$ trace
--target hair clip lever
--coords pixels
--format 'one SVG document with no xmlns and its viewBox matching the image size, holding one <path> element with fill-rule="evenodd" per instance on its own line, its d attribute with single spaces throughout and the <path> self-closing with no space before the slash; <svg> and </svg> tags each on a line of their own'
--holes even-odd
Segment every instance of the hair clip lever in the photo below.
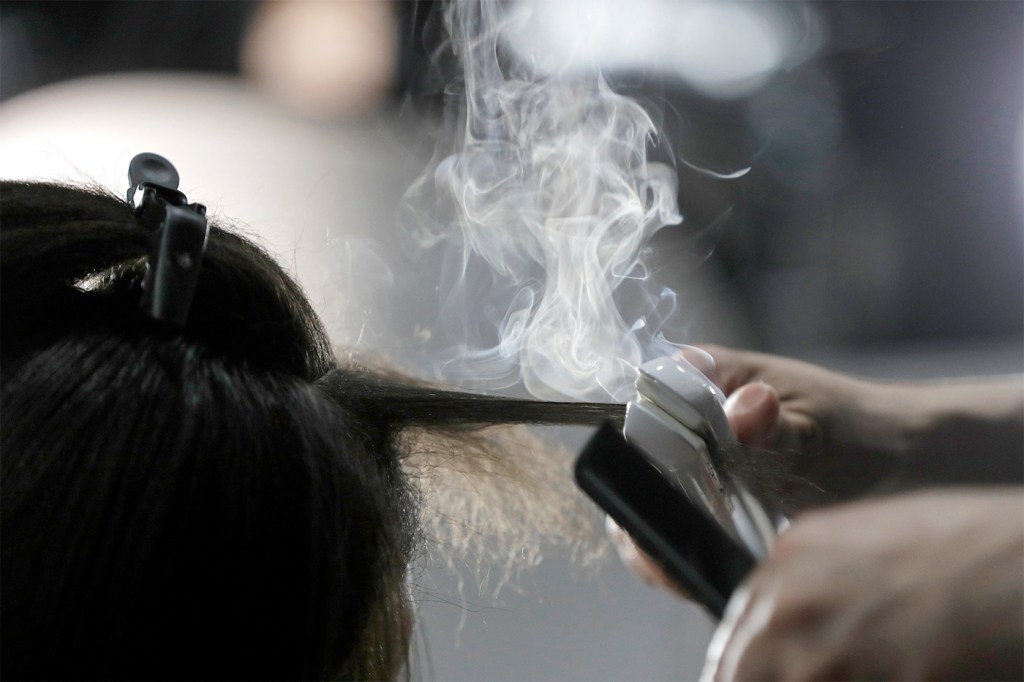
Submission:
<svg viewBox="0 0 1024 682">
<path fill-rule="evenodd" d="M 140 309 L 154 319 L 180 327 L 185 325 L 196 292 L 209 230 L 205 205 L 189 204 L 184 194 L 177 190 L 179 179 L 177 171 L 168 160 L 156 154 L 144 153 L 133 157 L 129 167 L 129 188 L 127 198 L 141 220 L 151 228 L 150 243 Z"/>
</svg>

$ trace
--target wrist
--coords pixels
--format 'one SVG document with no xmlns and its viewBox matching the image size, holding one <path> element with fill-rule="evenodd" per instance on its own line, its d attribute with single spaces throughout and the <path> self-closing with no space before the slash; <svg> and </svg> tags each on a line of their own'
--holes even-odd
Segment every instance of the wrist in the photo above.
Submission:
<svg viewBox="0 0 1024 682">
<path fill-rule="evenodd" d="M 883 397 L 877 404 L 887 415 L 878 417 L 886 424 L 891 442 L 890 449 L 904 472 L 917 478 L 934 482 L 981 483 L 1021 482 L 1024 454 L 1024 386 L 1018 381 L 963 382 L 954 381 L 916 384 L 893 384 L 880 387 Z"/>
<path fill-rule="evenodd" d="M 852 404 L 847 411 L 851 417 L 846 428 L 850 431 L 841 435 L 854 445 L 855 454 L 864 460 L 876 459 L 888 461 L 891 466 L 897 466 L 906 461 L 919 446 L 922 436 L 929 428 L 929 414 L 917 399 L 914 388 L 906 385 L 880 383 L 859 379 L 852 379 L 849 392 Z"/>
</svg>

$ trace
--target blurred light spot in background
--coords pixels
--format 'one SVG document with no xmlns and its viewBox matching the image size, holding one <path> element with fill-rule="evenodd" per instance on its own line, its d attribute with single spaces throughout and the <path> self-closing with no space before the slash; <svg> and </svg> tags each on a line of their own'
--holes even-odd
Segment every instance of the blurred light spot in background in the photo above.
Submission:
<svg viewBox="0 0 1024 682">
<path fill-rule="evenodd" d="M 244 70 L 272 95 L 292 110 L 308 117 L 326 119 L 365 114 L 375 111 L 389 91 L 397 69 L 398 41 L 392 4 L 384 2 L 324 2 L 317 0 L 288 0 L 262 3 L 249 28 L 242 48 L 241 63 Z"/>
<path fill-rule="evenodd" d="M 595 64 L 606 70 L 651 72 L 683 80 L 696 91 L 713 98 L 732 99 L 750 95 L 764 85 L 777 70 L 798 64 L 814 54 L 822 42 L 822 30 L 814 12 L 804 3 L 765 4 L 724 1 L 712 2 L 674 2 L 670 0 L 568 0 L 557 2 L 522 0 L 509 37 L 511 49 L 543 71 L 584 69 Z"/>
</svg>

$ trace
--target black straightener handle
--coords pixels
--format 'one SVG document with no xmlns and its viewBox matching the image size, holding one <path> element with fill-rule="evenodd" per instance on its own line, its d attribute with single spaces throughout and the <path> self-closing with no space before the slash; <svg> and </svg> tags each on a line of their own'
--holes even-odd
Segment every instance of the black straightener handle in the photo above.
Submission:
<svg viewBox="0 0 1024 682">
<path fill-rule="evenodd" d="M 639 450 L 630 445 L 616 428 L 606 423 L 593 436 L 576 461 L 575 475 L 578 486 L 631 536 L 638 546 L 662 566 L 668 575 L 696 601 L 702 604 L 717 618 L 721 618 L 729 598 L 756 563 L 751 553 L 735 541 L 713 520 L 690 502 L 686 495 L 671 485 Z"/>
</svg>

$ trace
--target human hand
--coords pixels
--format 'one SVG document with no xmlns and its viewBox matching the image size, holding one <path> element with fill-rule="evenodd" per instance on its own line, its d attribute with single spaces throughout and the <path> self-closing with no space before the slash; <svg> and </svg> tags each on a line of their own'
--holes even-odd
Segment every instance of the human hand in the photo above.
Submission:
<svg viewBox="0 0 1024 682">
<path fill-rule="evenodd" d="M 719 680 L 818 679 L 1019 679 L 1024 665 L 1024 494 L 1019 486 L 930 492 L 879 499 L 812 512 L 797 520 L 732 600 L 710 646 L 703 678 Z"/>
<path fill-rule="evenodd" d="M 883 479 L 896 468 L 906 442 L 905 432 L 911 426 L 904 417 L 901 402 L 904 397 L 897 386 L 862 380 L 804 362 L 761 353 L 732 350 L 717 345 L 684 350 L 684 356 L 718 385 L 728 397 L 724 410 L 740 443 L 752 447 L 778 451 L 786 455 L 794 473 L 822 492 L 822 502 L 848 499 L 862 493 Z"/>
<path fill-rule="evenodd" d="M 795 462 L 805 477 L 809 466 L 821 452 L 824 415 L 843 412 L 834 394 L 853 393 L 860 389 L 852 379 L 802 362 L 755 353 L 746 353 L 713 346 L 684 348 L 681 353 L 683 359 L 721 387 L 728 397 L 724 407 L 731 427 L 741 444 L 755 447 L 787 449 L 788 460 Z M 607 531 L 622 560 L 646 583 L 667 589 L 679 596 L 688 597 L 667 575 L 660 565 L 639 549 L 626 532 L 608 517 Z M 809 491 L 815 491 L 821 484 L 815 481 L 813 486 L 800 485 L 787 490 L 775 485 L 770 502 L 787 512 L 796 500 L 806 504 Z M 778 390 L 763 381 L 768 377 L 785 388 L 785 410 Z M 742 477 L 760 468 L 742 466 L 743 471 L 732 471 Z M 745 458 L 756 457 L 763 453 L 752 451 L 737 453 Z M 774 482 L 795 481 L 797 477 L 777 476 Z M 821 501 L 822 495 L 814 495 L 815 501 Z"/>
</svg>

